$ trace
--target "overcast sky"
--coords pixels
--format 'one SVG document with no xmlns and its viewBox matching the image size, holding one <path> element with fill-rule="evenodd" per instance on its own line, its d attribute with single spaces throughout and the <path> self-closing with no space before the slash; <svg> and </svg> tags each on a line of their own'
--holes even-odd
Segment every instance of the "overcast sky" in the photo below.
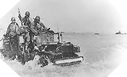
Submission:
<svg viewBox="0 0 127 77">
<path fill-rule="evenodd" d="M 10 22 L 10 18 L 14 16 L 15 17 L 16 17 L 18 23 L 20 24 L 18 17 L 18 8 L 20 8 L 21 14 L 23 17 L 26 10 L 30 11 L 31 15 L 32 19 L 33 18 L 37 15 L 38 15 L 41 17 L 41 21 L 45 24 L 45 26 L 49 27 L 54 30 L 56 30 L 58 25 L 60 31 L 71 32 L 99 32 L 104 33 L 108 32 L 109 33 L 113 33 L 119 30 L 124 31 L 125 31 L 125 27 L 123 30 L 123 27 L 120 22 L 120 16 L 118 12 L 114 6 L 107 0 L 20 0 L 20 2 L 5 15 L 0 21 L 1 28 L 3 25 L 5 30 L 5 26 L 6 28 Z"/>
</svg>

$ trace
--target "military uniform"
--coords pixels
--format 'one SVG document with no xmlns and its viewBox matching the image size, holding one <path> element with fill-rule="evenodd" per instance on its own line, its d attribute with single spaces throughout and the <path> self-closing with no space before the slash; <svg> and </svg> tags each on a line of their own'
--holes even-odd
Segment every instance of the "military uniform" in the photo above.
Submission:
<svg viewBox="0 0 127 77">
<path fill-rule="evenodd" d="M 17 32 L 19 28 L 19 25 L 15 22 L 15 17 L 14 20 L 12 20 L 12 22 L 9 25 L 7 29 L 6 36 L 10 38 L 8 38 L 9 39 L 9 47 L 10 47 L 10 52 L 8 52 L 8 58 L 13 58 L 14 59 L 16 58 L 16 55 L 18 54 L 18 36 L 17 36 Z M 12 18 L 13 19 L 13 18 Z"/>
<path fill-rule="evenodd" d="M 32 18 L 28 17 L 24 16 L 26 17 L 21 17 L 20 13 L 19 16 L 18 16 L 20 21 L 21 21 L 22 26 L 25 26 L 30 27 L 32 22 Z"/>
<path fill-rule="evenodd" d="M 32 21 L 32 25 L 31 28 L 34 33 L 37 34 L 41 32 L 46 31 L 47 28 L 46 28 L 42 22 L 37 23 L 33 22 Z"/>
<path fill-rule="evenodd" d="M 27 12 L 28 14 L 28 10 L 25 14 L 25 16 L 26 17 L 21 17 L 20 13 L 19 16 L 18 15 L 20 22 L 21 20 L 21 24 L 24 30 L 23 31 L 27 32 L 26 36 L 25 37 L 27 38 L 23 38 L 28 42 L 32 42 L 32 38 L 33 34 L 31 30 L 32 17 L 31 19 L 30 17 L 26 15 Z M 29 15 L 30 15 L 30 14 L 29 13 Z"/>
<path fill-rule="evenodd" d="M 19 28 L 19 25 L 15 22 L 11 22 L 13 23 L 10 23 L 7 29 L 7 30 L 6 34 L 11 36 L 15 36 L 16 35 Z"/>
</svg>

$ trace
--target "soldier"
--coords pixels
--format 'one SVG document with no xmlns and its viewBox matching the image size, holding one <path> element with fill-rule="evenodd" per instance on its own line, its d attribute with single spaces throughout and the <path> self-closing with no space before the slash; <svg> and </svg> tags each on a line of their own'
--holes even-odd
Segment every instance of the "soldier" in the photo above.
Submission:
<svg viewBox="0 0 127 77">
<path fill-rule="evenodd" d="M 11 23 L 9 25 L 7 29 L 6 36 L 11 38 L 9 38 L 10 42 L 10 47 L 12 52 L 7 56 L 10 56 L 10 58 L 15 59 L 17 54 L 18 54 L 18 39 L 17 32 L 19 28 L 19 27 L 18 23 L 17 23 L 15 18 L 13 16 L 11 19 Z"/>
<path fill-rule="evenodd" d="M 30 18 L 30 12 L 28 11 L 25 12 L 25 16 L 23 18 L 21 15 L 19 10 L 19 17 L 18 15 L 20 22 L 21 20 L 21 24 L 25 26 L 30 27 L 32 22 L 32 18 Z"/>
<path fill-rule="evenodd" d="M 31 19 L 30 16 L 30 12 L 28 11 L 25 12 L 25 16 L 23 17 L 22 18 L 19 10 L 19 17 L 18 15 L 20 22 L 21 20 L 21 24 L 23 27 L 23 29 L 27 29 L 25 30 L 24 31 L 28 30 L 27 31 L 29 32 L 26 34 L 27 39 L 24 40 L 27 40 L 27 42 L 32 43 L 32 39 L 33 33 L 31 30 L 32 17 Z"/>
<path fill-rule="evenodd" d="M 13 16 L 11 19 L 11 23 L 9 25 L 7 29 L 6 35 L 9 36 L 15 37 L 14 36 L 16 35 L 19 28 L 19 27 L 18 23 L 17 23 L 15 18 Z"/>
<path fill-rule="evenodd" d="M 34 34 L 34 36 L 33 36 L 34 38 L 33 38 L 34 45 L 38 45 L 39 44 L 40 45 L 40 42 L 43 42 L 41 40 L 39 40 L 40 33 L 46 31 L 48 29 L 44 26 L 44 24 L 40 21 L 40 16 L 37 16 L 34 18 L 34 21 L 32 22 L 32 25 L 31 28 Z M 38 39 L 38 40 L 37 39 Z M 38 42 L 39 42 L 39 43 Z M 38 43 L 38 44 L 37 43 Z M 36 48 L 36 47 L 35 47 Z"/>
<path fill-rule="evenodd" d="M 40 17 L 38 16 L 37 15 L 32 23 L 32 26 L 31 26 L 34 33 L 37 34 L 42 31 L 46 31 L 47 29 L 44 25 L 40 20 Z"/>
</svg>

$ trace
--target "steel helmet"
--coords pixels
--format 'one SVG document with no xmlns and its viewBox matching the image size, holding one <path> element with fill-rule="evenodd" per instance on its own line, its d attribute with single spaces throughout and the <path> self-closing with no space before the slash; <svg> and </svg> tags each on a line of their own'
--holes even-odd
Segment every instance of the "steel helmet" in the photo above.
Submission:
<svg viewBox="0 0 127 77">
<path fill-rule="evenodd" d="M 24 15 L 29 17 L 30 16 L 30 12 L 28 11 L 27 11 L 24 13 L 26 14 Z"/>
<path fill-rule="evenodd" d="M 12 22 L 16 21 L 15 17 L 12 17 L 11 20 Z"/>
<path fill-rule="evenodd" d="M 34 22 L 40 22 L 40 16 L 36 16 L 34 20 L 36 21 Z"/>
</svg>

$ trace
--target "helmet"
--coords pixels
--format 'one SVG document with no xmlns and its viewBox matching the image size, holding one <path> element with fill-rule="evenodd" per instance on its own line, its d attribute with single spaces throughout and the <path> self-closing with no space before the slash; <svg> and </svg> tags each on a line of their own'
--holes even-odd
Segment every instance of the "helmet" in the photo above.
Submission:
<svg viewBox="0 0 127 77">
<path fill-rule="evenodd" d="M 12 17 L 11 20 L 12 22 L 16 21 L 15 17 Z"/>
<path fill-rule="evenodd" d="M 30 12 L 28 11 L 27 11 L 24 13 L 26 14 L 24 15 L 29 17 L 30 16 Z"/>
<path fill-rule="evenodd" d="M 36 22 L 40 22 L 40 16 L 36 16 L 34 20 Z"/>
</svg>

